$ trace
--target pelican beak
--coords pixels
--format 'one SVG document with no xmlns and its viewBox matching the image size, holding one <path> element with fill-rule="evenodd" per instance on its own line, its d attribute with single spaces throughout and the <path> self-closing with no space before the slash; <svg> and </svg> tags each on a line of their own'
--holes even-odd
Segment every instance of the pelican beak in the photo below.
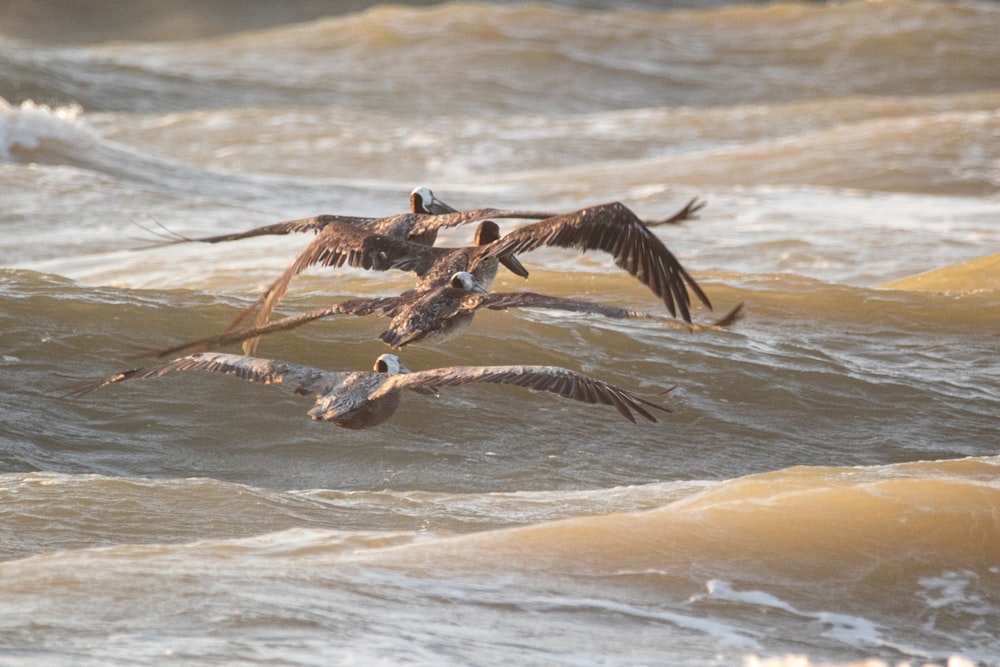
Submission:
<svg viewBox="0 0 1000 667">
<path fill-rule="evenodd" d="M 488 294 L 488 290 L 481 284 L 477 281 L 472 284 L 471 291 L 474 292 L 484 294 Z"/>
<path fill-rule="evenodd" d="M 427 211 L 432 214 L 437 215 L 453 213 L 457 213 L 458 211 L 445 203 L 432 194 L 430 202 L 425 202 L 424 204 Z"/>
<path fill-rule="evenodd" d="M 499 262 L 502 264 L 513 273 L 523 278 L 527 278 L 529 273 L 516 257 L 512 254 L 499 256 Z"/>
</svg>

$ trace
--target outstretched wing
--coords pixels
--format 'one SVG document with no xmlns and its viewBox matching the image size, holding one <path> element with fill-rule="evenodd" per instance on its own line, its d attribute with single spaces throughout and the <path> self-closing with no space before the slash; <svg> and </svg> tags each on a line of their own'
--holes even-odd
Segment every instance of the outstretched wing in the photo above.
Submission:
<svg viewBox="0 0 1000 667">
<path fill-rule="evenodd" d="M 202 371 L 235 376 L 250 382 L 265 384 L 280 384 L 289 386 L 295 393 L 303 395 L 314 395 L 327 392 L 339 385 L 348 374 L 333 372 L 286 362 L 231 354 L 215 353 L 198 353 L 158 364 L 119 373 L 75 388 L 70 395 L 81 396 L 109 385 L 130 380 L 156 378 L 172 372 L 189 371 Z"/>
<path fill-rule="evenodd" d="M 591 404 L 601 404 L 613 406 L 627 419 L 634 422 L 633 411 L 652 422 L 657 421 L 646 408 L 652 408 L 666 412 L 670 410 L 630 392 L 610 384 L 565 368 L 550 366 L 494 366 L 466 367 L 458 366 L 390 376 L 378 391 L 383 392 L 399 388 L 423 390 L 474 383 L 491 383 L 508 384 L 555 393 L 567 398 Z"/>
<path fill-rule="evenodd" d="M 689 288 L 708 308 L 712 308 L 707 296 L 658 237 L 629 209 L 618 201 L 579 210 L 520 227 L 484 249 L 484 256 L 497 257 L 503 254 L 518 254 L 546 246 L 556 246 L 586 250 L 602 250 L 611 254 L 616 264 L 648 286 L 662 300 L 672 315 L 679 315 L 687 322 L 691 322 Z"/>
<path fill-rule="evenodd" d="M 142 248 L 152 248 L 191 242 L 207 243 L 212 244 L 268 235 L 286 235 L 295 233 L 318 232 L 331 223 L 339 223 L 352 226 L 363 227 L 373 224 L 380 219 L 335 215 L 319 215 L 311 217 L 279 222 L 240 232 L 200 237 L 189 237 L 170 232 L 176 238 L 151 244 Z"/>
<path fill-rule="evenodd" d="M 317 309 L 264 324 L 243 329 L 227 331 L 219 334 L 183 343 L 157 351 L 154 355 L 161 358 L 182 352 L 196 350 L 204 350 L 221 347 L 259 338 L 269 334 L 293 329 L 315 320 L 338 315 L 349 315 L 364 316 L 376 313 L 380 314 L 382 309 L 393 304 L 400 297 L 380 297 L 376 298 L 348 300 L 331 306 Z M 253 349 L 258 347 L 255 341 Z"/>
<path fill-rule="evenodd" d="M 419 211 L 383 217 L 367 217 L 326 214 L 274 223 L 239 232 L 199 237 L 189 237 L 167 230 L 173 238 L 143 246 L 142 249 L 196 242 L 213 244 L 269 235 L 285 235 L 297 233 L 318 232 L 332 223 L 345 224 L 370 232 L 432 246 L 438 230 L 484 220 L 490 218 L 544 219 L 557 214 L 546 212 L 488 208 L 465 211 L 435 207 L 433 211 L 423 212 Z"/>
<path fill-rule="evenodd" d="M 264 294 L 231 324 L 226 331 L 232 331 L 252 313 L 257 312 L 255 323 L 259 325 L 267 324 L 271 314 L 286 293 L 293 278 L 310 267 L 316 265 L 339 267 L 347 264 L 354 267 L 375 270 L 387 270 L 395 267 L 404 270 L 415 270 L 433 264 L 436 258 L 446 253 L 447 249 L 427 246 L 369 232 L 350 225 L 334 222 L 323 228 L 272 284 Z"/>
<path fill-rule="evenodd" d="M 613 319 L 628 319 L 654 322 L 668 327 L 689 331 L 713 330 L 728 327 L 739 319 L 743 306 L 742 302 L 719 320 L 706 324 L 686 323 L 644 311 L 635 310 L 569 298 L 552 296 L 529 292 L 495 292 L 487 295 L 469 295 L 467 301 L 478 300 L 477 307 L 495 310 L 505 310 L 511 308 L 533 308 L 559 310 L 598 315 Z"/>
<path fill-rule="evenodd" d="M 442 229 L 481 221 L 494 218 L 503 219 L 516 219 L 535 220 L 548 218 L 558 214 L 550 212 L 523 210 L 487 208 L 483 208 L 433 215 L 424 215 L 416 216 L 413 225 L 410 230 L 410 237 L 416 237 Z"/>
<path fill-rule="evenodd" d="M 685 221 L 698 218 L 697 212 L 706 206 L 707 202 L 701 200 L 696 196 L 689 201 L 683 208 L 667 218 L 659 220 L 643 221 L 649 227 L 663 225 L 679 224 Z"/>
</svg>

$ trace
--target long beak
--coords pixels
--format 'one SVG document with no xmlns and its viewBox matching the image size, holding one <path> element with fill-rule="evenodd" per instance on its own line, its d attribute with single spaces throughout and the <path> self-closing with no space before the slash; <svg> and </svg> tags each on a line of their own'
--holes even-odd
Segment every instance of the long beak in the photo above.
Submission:
<svg viewBox="0 0 1000 667">
<path fill-rule="evenodd" d="M 499 256 L 499 262 L 512 272 L 517 275 L 523 278 L 527 278 L 530 274 L 527 270 L 513 254 Z"/>
<path fill-rule="evenodd" d="M 458 212 L 457 210 L 443 202 L 435 196 L 432 195 L 432 198 L 430 202 L 425 202 L 425 207 L 428 212 L 435 215 L 438 215 Z"/>
</svg>

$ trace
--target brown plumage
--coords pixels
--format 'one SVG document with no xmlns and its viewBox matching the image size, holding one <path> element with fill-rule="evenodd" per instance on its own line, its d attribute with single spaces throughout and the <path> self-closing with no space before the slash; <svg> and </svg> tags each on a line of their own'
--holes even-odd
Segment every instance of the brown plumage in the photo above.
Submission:
<svg viewBox="0 0 1000 667">
<path fill-rule="evenodd" d="M 437 248 L 369 233 L 340 223 L 334 223 L 323 229 L 317 236 L 257 301 L 246 310 L 227 328 L 227 332 L 235 330 L 243 320 L 256 311 L 256 326 L 267 324 L 274 309 L 286 293 L 293 277 L 315 263 L 338 267 L 344 264 L 375 270 L 388 270 L 388 255 L 400 249 L 424 248 L 438 260 L 418 272 L 417 293 L 448 285 L 451 276 L 458 272 L 470 272 L 478 284 L 487 286 L 494 281 L 500 262 L 518 275 L 525 277 L 529 274 L 512 253 L 493 257 L 478 257 L 478 249 L 499 239 L 499 227 L 492 221 L 486 220 L 479 225 L 475 239 L 477 245 L 459 248 Z M 252 337 L 244 345 L 244 352 L 251 355 L 255 352 L 258 340 Z M 328 245 L 349 250 L 328 255 L 324 249 Z"/>
<path fill-rule="evenodd" d="M 319 232 L 327 226 L 334 223 L 352 226 L 367 232 L 426 245 L 434 245 L 439 229 L 477 222 L 488 218 L 511 219 L 543 219 L 556 214 L 549 212 L 488 208 L 459 211 L 437 198 L 430 189 L 422 186 L 412 190 L 410 198 L 411 212 L 383 217 L 364 217 L 326 214 L 275 223 L 240 232 L 193 238 L 181 236 L 154 246 L 191 242 L 209 243 L 213 244 L 269 235 L 285 235 L 294 233 Z"/>
<path fill-rule="evenodd" d="M 392 318 L 388 327 L 378 338 L 390 346 L 400 348 L 416 342 L 440 341 L 456 336 L 470 324 L 479 309 L 504 310 L 511 308 L 533 308 L 559 310 L 604 316 L 609 318 L 651 321 L 668 327 L 691 331 L 717 330 L 730 326 L 742 316 L 743 303 L 739 304 L 723 317 L 709 324 L 689 324 L 651 313 L 573 299 L 526 292 L 489 293 L 468 272 L 457 272 L 447 286 L 409 292 L 399 296 L 347 300 L 337 304 L 240 330 L 231 331 L 174 346 L 157 352 L 157 356 L 164 357 L 186 351 L 211 349 L 252 340 L 254 344 L 245 348 L 255 349 L 260 338 L 269 334 L 293 329 L 316 320 L 337 315 L 378 316 Z"/>
<path fill-rule="evenodd" d="M 528 276 L 514 255 L 544 246 L 557 246 L 585 250 L 602 250 L 611 254 L 617 264 L 649 287 L 664 303 L 671 314 L 691 323 L 689 288 L 708 308 L 712 308 L 707 296 L 658 237 L 629 209 L 618 201 L 552 217 L 519 227 L 500 239 L 497 225 L 491 221 L 480 223 L 475 246 L 456 248 L 433 247 L 383 235 L 372 234 L 351 225 L 335 222 L 326 225 L 254 304 L 229 327 L 231 331 L 252 312 L 257 311 L 256 324 L 263 325 L 287 291 L 292 278 L 313 265 L 337 267 L 345 265 L 372 270 L 400 269 L 417 273 L 417 290 L 424 290 L 445 285 L 456 271 L 469 271 L 487 288 L 495 277 L 498 260 L 519 275 Z M 668 220 L 682 219 L 700 209 L 701 205 L 694 200 Z"/>
<path fill-rule="evenodd" d="M 324 420 L 348 429 L 363 429 L 383 423 L 393 415 L 398 407 L 403 388 L 425 394 L 437 394 L 439 388 L 474 383 L 491 383 L 508 384 L 555 393 L 581 402 L 613 406 L 626 419 L 635 422 L 634 412 L 653 422 L 657 421 L 647 408 L 671 412 L 666 408 L 618 387 L 564 368 L 548 366 L 484 366 L 448 367 L 412 373 L 402 365 L 396 355 L 386 354 L 377 358 L 374 372 L 334 372 L 286 362 L 239 355 L 215 353 L 198 353 L 156 365 L 119 373 L 76 389 L 72 394 L 80 396 L 112 384 L 131 380 L 154 378 L 176 371 L 204 371 L 236 376 L 249 382 L 287 386 L 297 394 L 316 396 L 316 404 L 307 412 L 313 419 Z"/>
</svg>

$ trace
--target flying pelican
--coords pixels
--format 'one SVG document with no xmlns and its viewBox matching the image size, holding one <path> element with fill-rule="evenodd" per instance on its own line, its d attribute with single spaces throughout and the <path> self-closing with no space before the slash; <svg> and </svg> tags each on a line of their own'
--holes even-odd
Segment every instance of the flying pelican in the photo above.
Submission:
<svg viewBox="0 0 1000 667">
<path fill-rule="evenodd" d="M 292 233 L 318 232 L 333 221 L 355 226 L 366 231 L 426 245 L 434 245 L 440 229 L 484 220 L 488 218 L 507 219 L 542 219 L 554 217 L 557 213 L 528 210 L 485 208 L 460 211 L 443 202 L 427 186 L 419 186 L 410 193 L 410 212 L 379 218 L 327 214 L 275 223 L 240 232 L 193 238 L 181 236 L 154 246 L 169 245 L 188 242 L 219 243 L 267 235 L 286 235 Z M 647 226 L 675 224 L 697 217 L 696 212 L 705 206 L 705 202 L 694 198 L 680 212 L 662 220 L 644 221 Z"/>
<path fill-rule="evenodd" d="M 268 235 L 285 235 L 293 233 L 319 232 L 328 225 L 335 222 L 353 226 L 369 232 L 426 245 L 433 245 L 440 229 L 484 220 L 488 218 L 511 219 L 543 219 L 556 215 L 550 212 L 488 208 L 459 211 L 437 198 L 427 186 L 419 186 L 410 193 L 410 212 L 383 217 L 364 217 L 326 214 L 275 223 L 240 232 L 192 238 L 181 235 L 152 247 L 190 242 L 208 243 L 212 244 Z M 657 224 L 680 222 L 667 219 Z"/>
<path fill-rule="evenodd" d="M 492 284 L 501 263 L 515 274 L 527 278 L 528 272 L 512 253 L 505 253 L 497 257 L 486 257 L 475 259 L 475 251 L 500 239 L 499 226 L 491 220 L 480 222 L 475 235 L 474 246 L 447 249 L 438 255 L 438 260 L 433 267 L 433 271 L 424 273 L 413 292 L 424 292 L 449 285 L 450 279 L 441 280 L 439 274 L 453 275 L 457 272 L 473 272 L 476 284 L 487 285 Z M 227 327 L 226 332 L 234 332 L 240 323 L 256 311 L 256 326 L 262 326 L 268 322 L 274 309 L 286 293 L 292 278 L 304 269 L 295 262 L 250 306 L 246 309 Z M 426 248 L 433 248 L 406 241 L 397 241 L 389 237 L 367 233 L 356 228 L 337 222 L 326 227 L 323 233 L 336 232 L 342 243 L 356 243 L 363 247 L 382 241 Z M 255 338 L 244 345 L 244 353 L 251 354 L 255 353 L 257 342 Z M 357 260 L 349 259 L 348 263 L 353 265 L 356 260 L 364 266 L 367 262 L 364 250 L 356 255 Z M 381 258 L 377 256 L 375 262 L 380 262 Z M 376 268 L 371 265 L 364 268 Z"/>
<path fill-rule="evenodd" d="M 398 349 L 412 343 L 438 341 L 453 337 L 469 325 L 478 309 L 505 310 L 512 308 L 538 308 L 594 314 L 610 318 L 652 321 L 668 327 L 692 331 L 714 330 L 727 327 L 741 317 L 743 304 L 739 304 L 722 318 L 710 324 L 688 324 L 650 313 L 573 299 L 545 295 L 529 292 L 489 292 L 469 272 L 456 272 L 448 285 L 424 291 L 412 291 L 398 296 L 348 300 L 326 307 L 273 321 L 267 324 L 224 333 L 177 345 L 157 352 L 156 356 L 165 357 L 184 351 L 209 349 L 244 342 L 244 354 L 253 354 L 261 337 L 268 334 L 293 329 L 312 321 L 336 315 L 379 316 L 391 318 L 389 326 L 378 338 L 387 344 Z"/>
<path fill-rule="evenodd" d="M 602 250 L 613 255 L 616 264 L 648 286 L 662 300 L 672 315 L 679 315 L 687 322 L 691 322 L 689 288 L 708 309 L 712 304 L 699 286 L 657 236 L 629 209 L 618 201 L 548 218 L 519 227 L 499 238 L 499 228 L 491 219 L 479 224 L 475 246 L 456 248 L 428 246 L 382 235 L 369 233 L 354 226 L 336 222 L 326 225 L 255 303 L 230 326 L 231 331 L 253 311 L 257 310 L 256 325 L 263 325 L 287 291 L 292 279 L 307 268 L 316 265 L 337 267 L 345 265 L 375 270 L 400 269 L 417 273 L 417 291 L 447 285 L 455 271 L 469 271 L 487 288 L 495 276 L 497 260 L 503 262 L 514 272 L 526 277 L 527 271 L 519 272 L 514 255 L 546 246 Z M 671 218 L 683 217 L 700 208 L 695 199 Z"/>
<path fill-rule="evenodd" d="M 657 421 L 646 407 L 666 412 L 670 410 L 623 389 L 564 368 L 551 366 L 460 366 L 413 372 L 404 367 L 396 355 L 383 353 L 375 362 L 374 371 L 336 372 L 275 360 L 221 353 L 197 353 L 160 364 L 119 373 L 76 389 L 71 395 L 80 396 L 118 382 L 159 377 L 173 371 L 204 371 L 233 375 L 250 382 L 288 386 L 297 394 L 316 396 L 316 404 L 307 412 L 313 419 L 328 421 L 345 428 L 362 429 L 378 425 L 389 419 L 398 407 L 403 389 L 437 396 L 439 388 L 472 383 L 500 383 L 547 391 L 585 403 L 611 405 L 623 416 L 634 423 L 633 411 L 652 422 Z"/>
</svg>

